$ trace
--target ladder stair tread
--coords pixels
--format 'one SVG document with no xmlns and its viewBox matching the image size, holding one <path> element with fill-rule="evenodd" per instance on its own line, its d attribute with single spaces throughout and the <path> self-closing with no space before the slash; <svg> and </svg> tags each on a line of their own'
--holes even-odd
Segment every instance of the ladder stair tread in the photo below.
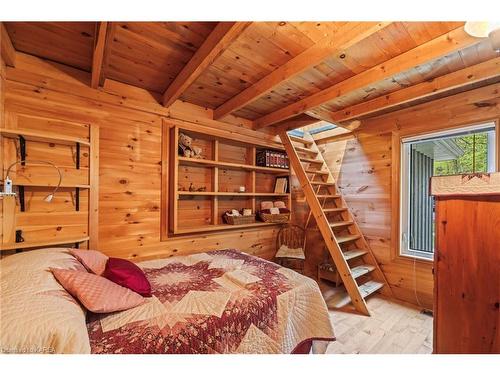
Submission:
<svg viewBox="0 0 500 375">
<path fill-rule="evenodd" d="M 327 306 L 331 308 L 341 308 L 345 306 L 351 302 L 351 299 L 346 290 L 343 290 L 338 292 L 332 297 L 327 301 Z M 359 286 L 359 289 L 362 297 L 365 298 L 372 294 L 378 290 L 383 287 L 384 284 L 376 281 L 371 280 Z"/>
<path fill-rule="evenodd" d="M 332 212 L 340 212 L 347 211 L 347 208 L 345 207 L 337 207 L 333 208 L 323 208 L 323 212 L 327 212 L 325 213 Z"/>
<path fill-rule="evenodd" d="M 335 186 L 335 183 L 330 182 L 316 181 L 310 181 L 311 185 L 329 186 Z"/>
<path fill-rule="evenodd" d="M 360 265 L 352 268 L 351 271 L 353 278 L 358 278 L 374 270 L 376 266 L 365 264 L 364 265 Z"/>
<path fill-rule="evenodd" d="M 312 141 L 306 140 L 302 138 L 296 136 L 290 135 L 289 136 L 290 140 L 297 143 L 301 143 L 305 145 L 312 145 L 313 143 Z"/>
<path fill-rule="evenodd" d="M 337 228 L 352 225 L 353 223 L 353 221 L 349 220 L 348 221 L 344 221 L 332 222 L 330 223 L 330 227 L 335 228 Z"/>
<path fill-rule="evenodd" d="M 316 194 L 317 198 L 333 199 L 337 199 L 341 197 L 341 195 L 337 194 Z"/>
<path fill-rule="evenodd" d="M 347 261 L 352 259 L 360 257 L 368 253 L 368 251 L 361 249 L 354 249 L 343 252 L 344 256 L 344 257 Z"/>
<path fill-rule="evenodd" d="M 336 239 L 338 243 L 343 243 L 353 241 L 358 239 L 362 237 L 359 235 L 347 235 L 345 236 L 336 236 Z"/>
<path fill-rule="evenodd" d="M 313 155 L 317 155 L 318 153 L 319 152 L 308 148 L 297 146 L 295 146 L 295 150 L 302 153 L 307 153 Z"/>
<path fill-rule="evenodd" d="M 312 170 L 308 169 L 304 171 L 307 173 L 312 174 L 324 175 L 328 175 L 329 173 L 328 171 L 316 170 Z"/>
<path fill-rule="evenodd" d="M 323 164 L 323 161 L 321 160 L 315 159 L 304 157 L 299 157 L 300 161 L 310 163 Z"/>
</svg>

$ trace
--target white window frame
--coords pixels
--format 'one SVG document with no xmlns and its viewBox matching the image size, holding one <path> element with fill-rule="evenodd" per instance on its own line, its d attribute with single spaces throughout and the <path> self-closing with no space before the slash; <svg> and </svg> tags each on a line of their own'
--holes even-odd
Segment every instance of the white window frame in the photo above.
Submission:
<svg viewBox="0 0 500 375">
<path fill-rule="evenodd" d="M 410 146 L 416 143 L 428 141 L 434 138 L 444 137 L 467 132 L 485 130 L 492 128 L 494 132 L 498 131 L 495 122 L 488 122 L 477 125 L 466 126 L 443 131 L 430 132 L 422 135 L 401 138 L 400 157 L 400 207 L 399 240 L 400 244 L 399 249 L 399 256 L 427 260 L 432 260 L 434 256 L 434 252 L 430 253 L 412 249 L 409 248 L 409 244 L 408 237 L 410 221 L 409 203 L 410 191 L 409 181 L 410 165 Z M 489 168 L 488 172 L 494 172 L 496 169 L 496 162 L 495 153 L 489 152 L 488 154 Z M 495 136 L 489 138 L 489 150 L 497 150 L 496 141 L 499 135 L 495 134 Z"/>
</svg>

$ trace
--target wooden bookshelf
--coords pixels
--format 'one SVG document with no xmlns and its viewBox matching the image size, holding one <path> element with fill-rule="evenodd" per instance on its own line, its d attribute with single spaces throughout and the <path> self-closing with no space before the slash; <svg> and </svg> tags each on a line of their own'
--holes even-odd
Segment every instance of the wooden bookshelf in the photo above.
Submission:
<svg viewBox="0 0 500 375">
<path fill-rule="evenodd" d="M 267 200 L 283 200 L 291 209 L 291 193 L 274 193 L 274 184 L 277 176 L 290 176 L 290 169 L 262 167 L 256 165 L 256 156 L 257 150 L 264 147 L 255 144 L 243 142 L 210 134 L 198 133 L 190 129 L 186 129 L 181 126 L 175 126 L 170 129 L 169 137 L 171 154 L 169 158 L 171 164 L 169 182 L 170 199 L 169 230 L 169 235 L 178 235 L 229 230 L 237 230 L 255 228 L 277 224 L 260 222 L 257 217 L 255 223 L 240 225 L 230 225 L 225 223 L 222 217 L 224 212 L 233 209 L 251 208 L 254 214 L 260 207 L 260 202 Z M 177 144 L 180 132 L 184 133 L 193 138 L 193 145 L 202 148 L 202 158 L 187 158 L 178 155 Z M 239 186 L 245 186 L 245 192 L 239 192 Z M 197 191 L 201 187 L 205 191 Z"/>
<path fill-rule="evenodd" d="M 195 196 L 219 196 L 242 197 L 286 197 L 290 194 L 286 193 L 281 194 L 279 193 L 255 193 L 221 192 L 199 192 L 193 191 L 195 192 L 185 191 L 178 191 L 178 195 Z"/>
<path fill-rule="evenodd" d="M 99 127 L 94 124 L 72 122 L 12 112 L 6 127 L 0 129 L 0 164 L 2 168 L 1 184 L 3 184 L 7 168 L 12 165 L 9 176 L 12 180 L 16 196 L 0 196 L 0 214 L 3 218 L 0 230 L 0 246 L 1 256 L 8 255 L 14 250 L 73 244 L 82 248 L 97 247 L 98 233 L 98 155 Z M 45 197 L 53 191 L 58 182 L 58 173 L 52 166 L 46 165 L 44 161 L 56 165 L 62 174 L 62 181 L 51 202 L 45 201 Z M 23 159 L 27 161 L 24 165 L 19 162 Z"/>
<path fill-rule="evenodd" d="M 179 156 L 178 159 L 180 165 L 197 165 L 211 167 L 217 167 L 230 169 L 239 170 L 255 171 L 263 173 L 280 174 L 289 174 L 289 168 L 276 168 L 264 167 L 253 165 L 234 163 L 224 162 L 212 160 L 187 158 Z"/>
</svg>

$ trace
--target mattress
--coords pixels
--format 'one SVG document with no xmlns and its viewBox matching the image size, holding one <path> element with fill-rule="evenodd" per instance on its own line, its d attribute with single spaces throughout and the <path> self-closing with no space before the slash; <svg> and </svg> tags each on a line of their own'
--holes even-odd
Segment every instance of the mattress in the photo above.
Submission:
<svg viewBox="0 0 500 375">
<path fill-rule="evenodd" d="M 262 259 L 234 250 L 223 250 L 138 263 L 151 283 L 153 295 L 141 305 L 125 311 L 108 314 L 95 314 L 88 311 L 56 281 L 49 268 L 75 269 L 86 272 L 82 265 L 65 249 L 54 248 L 25 252 L 6 257 L 0 261 L 1 296 L 0 313 L 0 353 L 163 353 L 291 353 L 324 352 L 329 341 L 335 340 L 327 308 L 316 282 L 293 271 Z"/>
<path fill-rule="evenodd" d="M 172 353 L 176 354 L 217 353 L 306 353 L 312 347 L 314 352 L 323 352 L 328 341 L 335 340 L 327 308 L 316 282 L 293 271 L 256 257 L 233 250 L 221 250 L 212 252 L 138 263 L 151 283 L 153 296 L 144 304 L 126 311 L 112 314 L 88 314 L 87 325 L 92 353 Z"/>
</svg>

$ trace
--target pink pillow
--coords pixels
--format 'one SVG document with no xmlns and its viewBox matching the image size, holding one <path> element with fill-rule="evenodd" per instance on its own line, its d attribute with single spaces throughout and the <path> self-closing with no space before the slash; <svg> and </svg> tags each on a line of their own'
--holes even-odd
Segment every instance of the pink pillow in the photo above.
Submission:
<svg viewBox="0 0 500 375">
<path fill-rule="evenodd" d="M 125 310 L 137 306 L 145 301 L 143 297 L 136 293 L 126 288 L 124 288 L 110 281 L 103 277 L 86 272 L 51 268 L 50 270 L 58 281 L 70 294 L 76 298 L 90 311 L 97 313 L 107 313 Z"/>
<path fill-rule="evenodd" d="M 78 259 L 85 267 L 88 271 L 93 273 L 97 275 L 102 275 L 105 269 L 108 257 L 102 253 L 98 251 L 93 250 L 77 249 L 71 249 L 70 253 Z"/>
<path fill-rule="evenodd" d="M 151 297 L 151 286 L 144 273 L 139 267 L 132 262 L 125 259 L 115 258 L 109 258 L 104 272 L 102 276 L 121 286 L 128 288 L 145 297 Z"/>
</svg>

